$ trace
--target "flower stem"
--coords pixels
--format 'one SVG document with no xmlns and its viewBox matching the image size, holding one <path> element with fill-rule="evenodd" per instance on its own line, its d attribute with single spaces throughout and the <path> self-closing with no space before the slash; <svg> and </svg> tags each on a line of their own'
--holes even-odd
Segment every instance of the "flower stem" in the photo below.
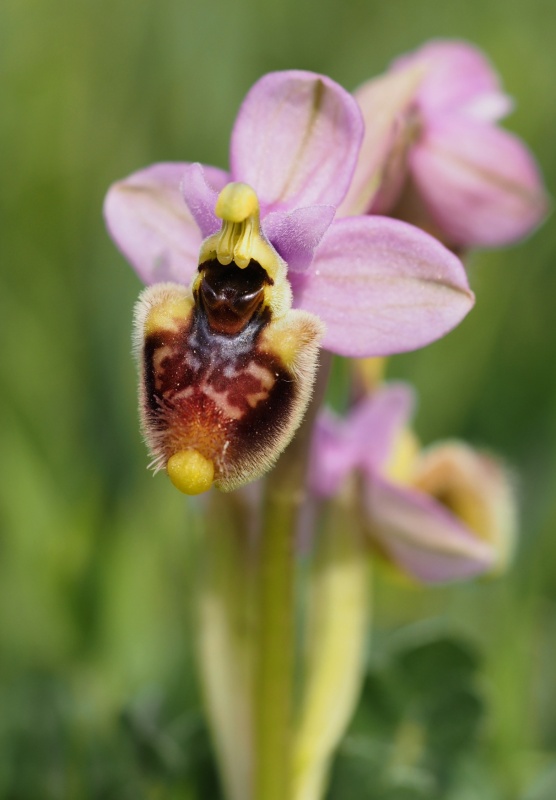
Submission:
<svg viewBox="0 0 556 800">
<path fill-rule="evenodd" d="M 256 790 L 255 797 L 259 800 L 288 800 L 290 795 L 291 723 L 291 712 L 294 659 L 294 543 L 291 532 L 296 514 L 291 503 L 279 502 L 276 497 L 266 496 L 266 522 L 261 550 L 260 586 L 260 605 L 261 621 L 259 644 L 258 680 L 256 705 L 257 755 Z"/>
<path fill-rule="evenodd" d="M 364 541 L 360 514 L 350 490 L 324 504 L 321 524 L 314 548 L 315 552 L 308 578 L 307 607 L 304 662 L 304 683 L 293 747 L 293 800 L 319 800 L 324 797 L 331 762 L 335 749 L 344 734 L 354 710 L 362 684 L 369 604 L 369 562 Z"/>
<path fill-rule="evenodd" d="M 324 352 L 312 402 L 297 434 L 267 479 L 263 510 L 259 576 L 259 629 L 256 698 L 256 749 L 255 800 L 290 800 L 292 788 L 292 718 L 295 642 L 295 540 L 297 515 L 304 496 L 305 475 L 313 423 L 324 394 L 330 365 L 329 356 Z"/>
<path fill-rule="evenodd" d="M 253 708 L 253 629 L 254 603 L 253 568 L 248 531 L 247 510 L 235 495 L 212 492 L 205 511 L 206 527 L 201 538 L 198 568 L 200 573 L 196 601 L 196 653 L 199 665 L 199 673 L 205 707 L 225 797 L 229 800 L 252 800 L 253 732 L 252 722 Z"/>
</svg>

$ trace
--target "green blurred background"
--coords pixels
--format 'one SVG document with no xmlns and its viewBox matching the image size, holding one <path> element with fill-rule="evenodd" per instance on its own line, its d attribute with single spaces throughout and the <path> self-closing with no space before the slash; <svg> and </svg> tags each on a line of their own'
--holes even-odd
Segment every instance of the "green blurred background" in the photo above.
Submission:
<svg viewBox="0 0 556 800">
<path fill-rule="evenodd" d="M 194 543 L 198 514 L 162 477 L 152 479 L 137 426 L 134 366 L 130 357 L 130 314 L 141 284 L 107 237 L 101 216 L 103 196 L 110 182 L 157 160 L 198 160 L 226 167 L 228 135 L 239 103 L 252 83 L 265 71 L 297 67 L 326 73 L 350 89 L 384 68 L 392 58 L 435 36 L 466 37 L 486 49 L 518 104 L 508 123 L 536 152 L 552 193 L 556 178 L 555 3 L 551 0 L 420 0 L 309 0 L 181 2 L 177 0 L 4 0 L 0 8 L 2 277 L 0 317 L 4 330 L 1 365 L 0 600 L 0 798 L 27 800 L 69 798 L 216 798 L 218 794 L 192 666 L 190 594 L 195 571 Z M 498 451 L 516 470 L 522 509 L 520 550 L 511 575 L 495 583 L 419 592 L 378 577 L 374 646 L 366 693 L 370 722 L 363 713 L 342 748 L 331 791 L 331 798 L 431 798 L 417 778 L 374 791 L 356 776 L 372 769 L 363 744 L 409 736 L 406 723 L 373 732 L 373 686 L 383 698 L 392 660 L 411 657 L 411 641 L 436 640 L 430 671 L 440 685 L 449 679 L 452 650 L 467 664 L 481 708 L 452 782 L 439 797 L 550 800 L 556 797 L 556 328 L 556 235 L 550 219 L 532 239 L 510 250 L 474 256 L 470 272 L 478 306 L 456 332 L 424 351 L 393 359 L 389 374 L 414 381 L 422 398 L 416 427 L 425 442 L 457 435 Z"/>
</svg>

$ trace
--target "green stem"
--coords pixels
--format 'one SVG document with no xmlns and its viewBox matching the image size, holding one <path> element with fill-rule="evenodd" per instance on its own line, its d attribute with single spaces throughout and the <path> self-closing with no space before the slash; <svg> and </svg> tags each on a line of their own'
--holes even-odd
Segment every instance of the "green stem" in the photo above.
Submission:
<svg viewBox="0 0 556 800">
<path fill-rule="evenodd" d="M 293 800 L 319 800 L 324 797 L 331 762 L 334 752 L 346 729 L 355 708 L 363 678 L 366 635 L 368 624 L 369 565 L 360 518 L 353 494 L 347 486 L 345 491 L 324 505 L 321 525 L 315 545 L 315 552 L 308 579 L 304 669 L 304 683 L 294 741 L 293 760 L 294 769 Z"/>
<path fill-rule="evenodd" d="M 253 736 L 253 618 L 254 614 L 253 571 L 247 520 L 248 509 L 243 506 L 239 496 L 213 492 L 205 511 L 206 527 L 201 538 L 198 567 L 200 571 L 196 606 L 197 618 L 196 654 L 199 662 L 199 673 L 205 707 L 225 796 L 229 800 L 252 800 Z"/>
<path fill-rule="evenodd" d="M 290 794 L 291 702 L 294 655 L 294 633 L 293 629 L 294 603 L 294 567 L 292 527 L 296 514 L 290 503 L 280 501 L 268 495 L 266 502 L 266 522 L 261 550 L 260 586 L 260 607 L 261 619 L 256 707 L 257 711 L 257 745 L 256 800 L 288 800 Z"/>
<path fill-rule="evenodd" d="M 256 698 L 256 745 L 255 800 L 290 800 L 292 788 L 292 708 L 294 676 L 295 634 L 295 537 L 298 512 L 304 496 L 305 473 L 313 423 L 325 390 L 330 364 L 327 354 L 322 353 L 326 363 L 321 364 L 314 396 L 301 427 L 267 479 L 260 546 L 259 591 L 259 629 Z"/>
</svg>

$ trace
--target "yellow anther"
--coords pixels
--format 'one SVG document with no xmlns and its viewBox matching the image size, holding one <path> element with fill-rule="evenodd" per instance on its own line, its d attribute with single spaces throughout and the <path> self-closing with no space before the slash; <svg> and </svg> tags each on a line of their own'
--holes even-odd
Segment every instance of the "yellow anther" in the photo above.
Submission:
<svg viewBox="0 0 556 800">
<path fill-rule="evenodd" d="M 249 217 L 258 215 L 259 211 L 259 204 L 257 196 L 255 192 L 249 185 L 238 182 L 233 182 L 226 185 L 221 191 L 218 198 L 215 209 L 216 216 L 225 221 L 233 223 L 240 223 L 244 221 Z"/>
<path fill-rule="evenodd" d="M 216 256 L 221 265 L 227 265 L 234 261 L 238 267 L 243 268 L 247 267 L 252 257 L 253 243 L 253 234 L 259 232 L 259 202 L 256 194 L 251 187 L 244 183 L 235 182 L 226 185 L 220 193 L 215 208 L 215 214 L 224 221 L 216 246 Z"/>
<path fill-rule="evenodd" d="M 199 265 L 214 258 L 224 267 L 233 263 L 241 269 L 246 268 L 252 260 L 258 263 L 274 282 L 285 266 L 272 246 L 266 239 L 261 231 L 259 202 L 255 192 L 248 184 L 233 182 L 226 185 L 220 192 L 215 207 L 215 215 L 223 221 L 221 230 L 207 238 L 202 244 L 199 257 Z"/>
<path fill-rule="evenodd" d="M 170 457 L 167 466 L 167 473 L 174 486 L 182 492 L 189 495 L 195 495 L 207 491 L 212 485 L 214 478 L 214 464 L 195 449 L 188 449 L 176 453 Z"/>
</svg>

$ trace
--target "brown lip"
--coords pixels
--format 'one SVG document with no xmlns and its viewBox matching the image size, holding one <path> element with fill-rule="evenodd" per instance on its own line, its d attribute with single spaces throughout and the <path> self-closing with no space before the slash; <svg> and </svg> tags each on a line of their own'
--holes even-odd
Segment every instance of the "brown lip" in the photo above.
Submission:
<svg viewBox="0 0 556 800">
<path fill-rule="evenodd" d="M 217 334 L 234 335 L 241 332 L 261 307 L 264 299 L 264 287 L 268 282 L 267 275 L 257 262 L 252 261 L 246 268 L 240 269 L 233 264 L 224 267 L 214 260 L 202 265 L 202 278 L 199 288 L 199 298 L 207 317 L 210 326 Z"/>
</svg>

